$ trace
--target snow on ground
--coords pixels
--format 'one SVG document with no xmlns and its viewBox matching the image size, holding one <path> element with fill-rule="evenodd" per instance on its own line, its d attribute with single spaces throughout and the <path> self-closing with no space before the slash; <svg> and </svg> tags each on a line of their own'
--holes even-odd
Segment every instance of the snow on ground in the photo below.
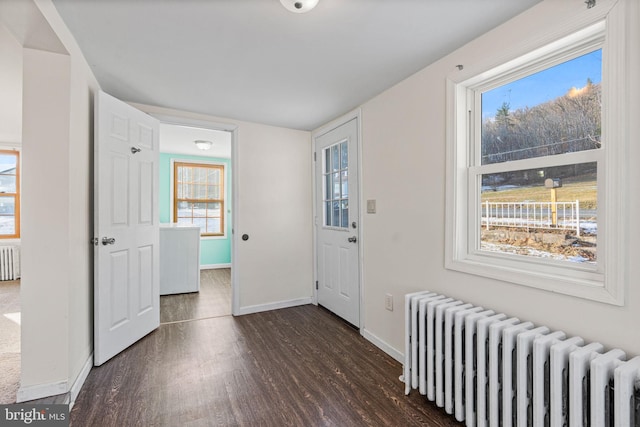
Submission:
<svg viewBox="0 0 640 427">
<path fill-rule="evenodd" d="M 595 262 L 590 261 L 586 258 L 579 256 L 568 256 L 561 254 L 544 251 L 535 248 L 524 246 L 518 246 L 507 244 L 501 244 L 485 242 L 481 242 L 481 250 L 492 252 L 513 254 L 530 256 L 538 258 L 550 259 L 562 261 L 566 261 L 578 263 L 591 263 L 595 264 Z"/>
</svg>

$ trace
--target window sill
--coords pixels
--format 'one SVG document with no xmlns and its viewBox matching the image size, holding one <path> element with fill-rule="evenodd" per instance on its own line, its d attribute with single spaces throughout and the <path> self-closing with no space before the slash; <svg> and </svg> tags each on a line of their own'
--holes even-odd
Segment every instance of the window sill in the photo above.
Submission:
<svg viewBox="0 0 640 427">
<path fill-rule="evenodd" d="M 217 236 L 200 236 L 200 239 L 204 241 L 207 240 L 223 240 L 227 239 L 226 233 L 225 235 Z"/>
<path fill-rule="evenodd" d="M 578 269 L 567 271 L 567 267 L 555 266 L 545 266 L 539 265 L 532 268 L 531 262 L 521 262 L 507 259 L 503 260 L 481 255 L 471 255 L 467 258 L 448 260 L 444 266 L 448 269 L 506 282 L 512 284 L 520 285 L 600 302 L 619 306 L 623 306 L 623 297 L 612 290 L 617 288 L 608 284 L 604 274 L 586 269 Z"/>
</svg>

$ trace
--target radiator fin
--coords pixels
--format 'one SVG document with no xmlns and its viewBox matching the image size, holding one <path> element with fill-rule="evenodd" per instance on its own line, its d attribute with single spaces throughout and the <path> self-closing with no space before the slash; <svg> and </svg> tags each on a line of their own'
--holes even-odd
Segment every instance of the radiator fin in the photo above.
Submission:
<svg viewBox="0 0 640 427">
<path fill-rule="evenodd" d="M 405 362 L 401 379 L 405 384 L 406 395 L 415 389 L 467 426 L 521 426 L 640 427 L 640 356 L 629 360 L 623 350 L 615 349 L 606 352 L 600 343 L 585 343 L 581 337 L 567 337 L 565 333 L 527 322 L 430 291 L 422 291 L 405 295 Z"/>
<path fill-rule="evenodd" d="M 19 246 L 0 246 L 0 281 L 15 280 L 20 278 L 20 253 Z"/>
</svg>

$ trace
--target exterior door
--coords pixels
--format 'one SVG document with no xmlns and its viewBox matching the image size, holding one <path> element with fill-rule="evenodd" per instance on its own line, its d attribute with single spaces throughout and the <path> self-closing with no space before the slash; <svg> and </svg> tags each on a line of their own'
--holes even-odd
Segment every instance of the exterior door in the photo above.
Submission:
<svg viewBox="0 0 640 427">
<path fill-rule="evenodd" d="M 360 327 L 359 253 L 358 139 L 358 131 L 357 118 L 352 120 L 320 136 L 315 138 L 315 166 L 316 190 L 317 270 L 318 282 L 317 291 L 318 303 L 354 325 Z"/>
<path fill-rule="evenodd" d="M 94 221 L 94 365 L 100 365 L 159 326 L 159 234 L 158 195 L 159 125 L 157 120 L 105 93 L 99 92 L 96 96 L 95 108 Z"/>
</svg>

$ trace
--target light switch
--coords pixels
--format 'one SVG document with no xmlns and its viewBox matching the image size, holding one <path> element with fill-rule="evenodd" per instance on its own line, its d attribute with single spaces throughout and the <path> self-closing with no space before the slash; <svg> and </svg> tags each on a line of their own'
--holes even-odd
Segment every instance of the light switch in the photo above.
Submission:
<svg viewBox="0 0 640 427">
<path fill-rule="evenodd" d="M 375 214 L 376 212 L 376 200 L 374 199 L 370 200 L 367 200 L 367 213 L 370 214 Z"/>
</svg>

